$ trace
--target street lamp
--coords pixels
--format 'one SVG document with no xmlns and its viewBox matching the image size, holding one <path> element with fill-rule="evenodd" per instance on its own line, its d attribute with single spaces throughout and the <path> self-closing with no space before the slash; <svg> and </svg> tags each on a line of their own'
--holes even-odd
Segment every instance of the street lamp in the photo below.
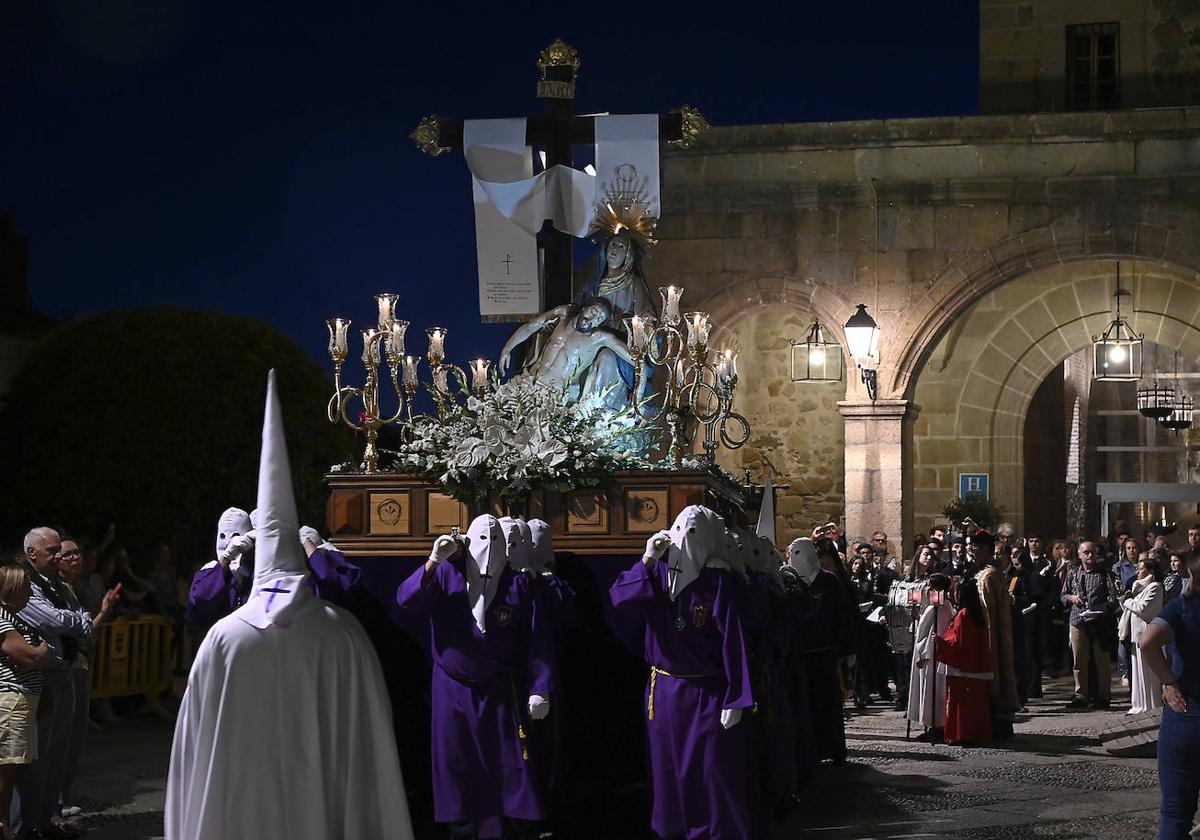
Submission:
<svg viewBox="0 0 1200 840">
<path fill-rule="evenodd" d="M 854 360 L 861 373 L 861 379 L 867 389 L 869 398 L 873 401 L 877 398 L 877 381 L 878 347 L 880 332 L 875 320 L 867 313 L 865 304 L 859 304 L 856 311 L 846 323 L 844 328 L 849 353 Z"/>
</svg>

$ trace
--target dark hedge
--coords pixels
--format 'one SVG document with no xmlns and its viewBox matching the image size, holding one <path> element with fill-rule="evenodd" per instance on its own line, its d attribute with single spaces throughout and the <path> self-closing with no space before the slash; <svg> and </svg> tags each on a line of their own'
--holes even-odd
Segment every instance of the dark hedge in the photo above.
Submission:
<svg viewBox="0 0 1200 840">
<path fill-rule="evenodd" d="M 15 546 L 28 528 L 43 523 L 99 538 L 109 521 L 117 525 L 117 540 L 135 551 L 162 540 L 172 545 L 181 572 L 212 558 L 216 517 L 229 505 L 254 508 L 267 371 L 276 368 L 301 521 L 324 529 L 323 477 L 330 465 L 353 457 L 357 444 L 351 431 L 330 425 L 323 414 L 332 380 L 293 340 L 261 321 L 209 311 L 158 308 L 126 311 L 79 319 L 54 330 L 33 348 L 0 407 L 0 468 L 9 502 L 0 506 L 0 529 L 5 547 Z"/>
</svg>

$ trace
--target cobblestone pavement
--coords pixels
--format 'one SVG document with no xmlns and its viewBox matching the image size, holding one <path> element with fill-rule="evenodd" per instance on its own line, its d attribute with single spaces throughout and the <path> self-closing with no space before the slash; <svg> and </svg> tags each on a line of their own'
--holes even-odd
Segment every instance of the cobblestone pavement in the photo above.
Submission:
<svg viewBox="0 0 1200 840">
<path fill-rule="evenodd" d="M 1082 838 L 1137 840 L 1157 835 L 1158 779 L 1154 759 L 1113 758 L 1101 748 L 1095 733 L 1118 722 L 1128 703 L 1128 690 L 1114 684 L 1114 711 L 1106 712 L 1069 712 L 1063 708 L 1070 696 L 1070 680 L 1050 680 L 1043 699 L 1033 700 L 1018 720 L 1012 741 L 978 748 L 959 748 L 906 740 L 903 715 L 876 705 L 847 723 L 849 759 L 845 766 L 826 769 L 824 777 L 802 796 L 803 809 L 778 832 L 778 837 L 865 838 L 955 837 L 976 840 L 1016 840 L 1020 838 Z"/>
<path fill-rule="evenodd" d="M 907 740 L 902 715 L 877 704 L 848 723 L 849 760 L 845 766 L 823 768 L 820 779 L 802 795 L 802 807 L 786 824 L 776 827 L 772 838 L 809 837 L 835 839 L 951 837 L 973 840 L 1016 840 L 1020 838 L 1083 838 L 1134 840 L 1156 836 L 1158 787 L 1154 759 L 1117 759 L 1102 751 L 1095 733 L 1117 721 L 1129 691 L 1114 687 L 1115 712 L 1067 712 L 1062 708 L 1069 696 L 1068 680 L 1049 681 L 1045 700 L 1034 700 L 1018 721 L 1016 738 L 1002 746 L 959 748 Z M 172 725 L 156 718 L 124 720 L 92 735 L 76 789 L 85 814 L 77 821 L 90 829 L 88 840 L 152 840 L 161 837 L 165 780 Z"/>
</svg>

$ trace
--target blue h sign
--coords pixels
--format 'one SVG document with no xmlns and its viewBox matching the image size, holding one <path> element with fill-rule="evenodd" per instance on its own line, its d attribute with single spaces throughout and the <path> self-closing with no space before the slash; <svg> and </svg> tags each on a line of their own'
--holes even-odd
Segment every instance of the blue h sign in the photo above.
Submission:
<svg viewBox="0 0 1200 840">
<path fill-rule="evenodd" d="M 988 473 L 963 473 L 959 475 L 959 493 L 960 499 L 970 493 L 982 494 L 986 498 L 989 494 Z"/>
</svg>

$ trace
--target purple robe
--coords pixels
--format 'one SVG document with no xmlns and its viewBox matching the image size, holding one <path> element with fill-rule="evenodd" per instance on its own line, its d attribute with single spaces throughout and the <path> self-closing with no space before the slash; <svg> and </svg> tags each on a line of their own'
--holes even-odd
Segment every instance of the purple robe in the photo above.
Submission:
<svg viewBox="0 0 1200 840">
<path fill-rule="evenodd" d="M 744 840 L 750 836 L 746 783 L 744 722 L 726 731 L 719 722 L 723 708 L 738 708 L 747 715 L 754 704 L 742 623 L 735 606 L 731 580 L 727 574 L 707 567 L 673 602 L 668 598 L 667 563 L 659 560 L 650 570 L 639 560 L 631 569 L 620 574 L 609 592 L 618 617 L 645 623 L 644 656 L 652 671 L 646 693 L 646 711 L 653 795 L 652 828 L 659 837 L 720 840 Z"/>
<path fill-rule="evenodd" d="M 475 822 L 479 837 L 500 837 L 503 819 L 544 820 L 544 803 L 528 755 L 527 737 L 530 724 L 527 707 L 529 693 L 552 698 L 556 670 L 552 635 L 542 621 L 529 576 L 505 568 L 497 592 L 484 617 L 486 634 L 479 631 L 469 607 L 466 579 L 454 561 L 444 561 L 426 579 L 424 564 L 398 587 L 396 599 L 400 609 L 419 620 L 433 660 L 431 729 L 435 820 L 439 822 Z"/>
<path fill-rule="evenodd" d="M 186 618 L 188 624 L 207 631 L 210 627 L 244 603 L 252 587 L 252 576 L 237 576 L 218 562 L 202 568 L 195 573 L 189 591 Z M 317 548 L 307 561 L 310 572 L 308 580 L 314 594 L 323 599 L 354 612 L 354 603 L 358 595 L 361 571 L 338 551 Z"/>
</svg>

